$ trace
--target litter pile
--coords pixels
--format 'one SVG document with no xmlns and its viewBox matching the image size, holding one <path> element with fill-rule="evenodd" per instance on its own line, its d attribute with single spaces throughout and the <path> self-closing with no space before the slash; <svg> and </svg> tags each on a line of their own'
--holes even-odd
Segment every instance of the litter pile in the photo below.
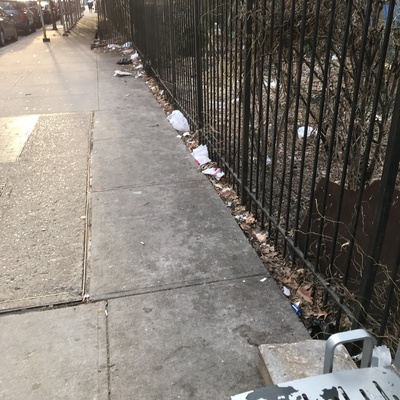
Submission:
<svg viewBox="0 0 400 400">
<path fill-rule="evenodd" d="M 216 168 L 209 157 L 208 149 L 206 145 L 200 145 L 195 148 L 193 148 L 192 155 L 204 174 L 214 178 L 218 181 L 226 174 L 219 168 Z M 189 123 L 184 115 L 178 110 L 174 110 L 167 118 L 176 131 L 183 134 L 178 134 L 177 138 L 186 138 L 189 142 L 191 136 Z"/>
</svg>

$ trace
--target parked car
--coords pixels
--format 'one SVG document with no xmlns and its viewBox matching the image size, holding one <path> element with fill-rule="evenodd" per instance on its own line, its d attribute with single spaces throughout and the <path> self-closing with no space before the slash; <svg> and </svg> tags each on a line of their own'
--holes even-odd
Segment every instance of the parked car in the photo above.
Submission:
<svg viewBox="0 0 400 400">
<path fill-rule="evenodd" d="M 14 1 L 8 1 L 0 0 L 0 6 L 7 14 L 11 15 L 15 22 L 18 30 L 24 32 L 27 36 L 30 32 L 34 32 L 36 29 L 34 17 L 33 13 L 28 9 L 27 5 L 23 2 L 12 0 Z"/>
<path fill-rule="evenodd" d="M 42 25 L 40 15 L 40 11 L 39 6 L 37 1 L 36 0 L 34 1 L 24 1 L 24 2 L 29 10 L 33 12 L 36 28 L 40 28 Z M 19 1 L 21 0 L 17 0 Z"/>
<path fill-rule="evenodd" d="M 7 14 L 1 7 L 0 10 L 0 46 L 4 46 L 7 39 L 8 40 L 14 40 L 14 41 L 18 40 L 18 34 L 16 25 L 12 17 Z"/>
</svg>

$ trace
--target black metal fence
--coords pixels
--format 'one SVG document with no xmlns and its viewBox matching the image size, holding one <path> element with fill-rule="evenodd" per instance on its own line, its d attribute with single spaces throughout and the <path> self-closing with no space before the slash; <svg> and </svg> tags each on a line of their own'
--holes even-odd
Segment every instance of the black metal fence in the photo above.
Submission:
<svg viewBox="0 0 400 400">
<path fill-rule="evenodd" d="M 247 207 L 252 211 L 269 236 L 291 260 L 293 270 L 308 268 L 316 279 L 309 292 L 317 308 L 335 310 L 335 327 L 365 324 L 380 338 L 393 347 L 398 338 L 400 244 L 399 168 L 400 148 L 400 56 L 399 7 L 395 0 L 328 0 L 196 0 L 102 0 L 99 9 L 99 32 L 113 39 L 132 40 L 145 61 L 200 135 L 201 141 L 208 146 L 212 159 L 222 166 Z M 323 296 L 317 296 L 319 288 L 323 288 Z"/>
</svg>

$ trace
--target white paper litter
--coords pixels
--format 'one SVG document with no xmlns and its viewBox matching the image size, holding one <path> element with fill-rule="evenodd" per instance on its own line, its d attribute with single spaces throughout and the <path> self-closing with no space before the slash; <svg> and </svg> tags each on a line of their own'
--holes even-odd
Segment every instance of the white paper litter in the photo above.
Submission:
<svg viewBox="0 0 400 400">
<path fill-rule="evenodd" d="M 269 85 L 269 86 L 271 89 L 275 89 L 278 85 L 277 81 L 273 80 L 275 81 L 271 81 Z M 264 80 L 264 83 L 265 87 L 268 87 L 268 80 Z"/>
<path fill-rule="evenodd" d="M 284 285 L 282 289 L 285 296 L 289 297 L 291 292 L 290 293 L 290 289 L 285 286 Z"/>
<path fill-rule="evenodd" d="M 310 126 L 308 126 L 307 131 L 307 137 L 311 135 L 316 135 L 318 130 Z M 302 126 L 298 128 L 298 136 L 299 138 L 303 138 L 305 134 L 305 126 Z"/>
<path fill-rule="evenodd" d="M 121 77 L 122 76 L 132 76 L 132 73 L 130 72 L 118 70 L 115 70 L 114 75 L 115 76 Z"/>
<path fill-rule="evenodd" d="M 183 114 L 178 110 L 174 110 L 167 118 L 168 120 L 177 131 L 185 132 L 190 131 L 190 128 L 187 120 Z"/>
<path fill-rule="evenodd" d="M 208 168 L 204 170 L 203 169 L 202 173 L 205 174 L 213 176 L 218 180 L 219 180 L 225 175 L 224 172 L 222 172 L 220 168 L 216 169 L 217 168 Z"/>
<path fill-rule="evenodd" d="M 139 54 L 136 52 L 133 54 L 132 54 L 130 58 L 132 58 L 130 59 L 134 61 L 139 58 Z"/>
<path fill-rule="evenodd" d="M 208 156 L 208 150 L 206 145 L 201 145 L 194 149 L 192 153 L 192 154 L 198 164 L 201 166 L 211 161 Z"/>
<path fill-rule="evenodd" d="M 203 169 L 202 173 L 208 175 L 213 175 L 215 173 L 216 169 L 214 168 L 208 168 L 204 170 Z"/>
</svg>

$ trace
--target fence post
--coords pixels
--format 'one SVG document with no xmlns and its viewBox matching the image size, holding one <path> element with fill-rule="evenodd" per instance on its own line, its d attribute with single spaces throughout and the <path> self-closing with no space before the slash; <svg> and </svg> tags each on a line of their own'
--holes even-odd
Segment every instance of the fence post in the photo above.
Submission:
<svg viewBox="0 0 400 400">
<path fill-rule="evenodd" d="M 130 25 L 131 41 L 136 45 L 137 45 L 135 31 L 135 27 L 133 19 L 134 13 L 134 6 L 133 4 L 134 0 L 130 0 L 129 4 L 130 10 Z"/>
<path fill-rule="evenodd" d="M 355 320 L 353 324 L 353 329 L 357 328 L 365 322 L 373 293 L 373 290 L 384 239 L 396 181 L 400 159 L 400 84 L 397 89 L 387 147 L 381 181 L 381 185 L 371 231 L 367 254 L 364 263 L 363 276 L 357 300 L 358 300 L 354 314 Z"/>
<path fill-rule="evenodd" d="M 197 97 L 198 128 L 199 134 L 199 140 L 201 144 L 202 142 L 203 117 L 203 91 L 202 68 L 202 30 L 200 6 L 200 0 L 195 0 L 194 9 L 194 24 L 195 28 L 194 33 L 195 50 L 196 58 L 196 75 Z"/>
<path fill-rule="evenodd" d="M 172 95 L 175 100 L 176 98 L 176 85 L 177 81 L 176 76 L 176 66 L 175 61 L 176 63 L 175 41 L 175 30 L 174 25 L 173 14 L 174 10 L 173 9 L 173 2 L 174 1 L 170 0 L 168 2 L 169 9 L 169 13 L 170 41 L 171 61 L 172 83 Z"/>
<path fill-rule="evenodd" d="M 240 189 L 241 201 L 242 205 L 246 205 L 248 196 L 247 195 L 246 188 L 248 185 L 248 174 L 249 160 L 248 156 L 249 150 L 249 135 L 250 113 L 251 83 L 252 46 L 252 22 L 251 13 L 253 6 L 253 0 L 247 0 L 246 5 L 246 31 L 245 52 L 244 81 L 243 117 L 242 140 L 241 162 L 242 160 L 240 183 L 241 181 Z"/>
</svg>

